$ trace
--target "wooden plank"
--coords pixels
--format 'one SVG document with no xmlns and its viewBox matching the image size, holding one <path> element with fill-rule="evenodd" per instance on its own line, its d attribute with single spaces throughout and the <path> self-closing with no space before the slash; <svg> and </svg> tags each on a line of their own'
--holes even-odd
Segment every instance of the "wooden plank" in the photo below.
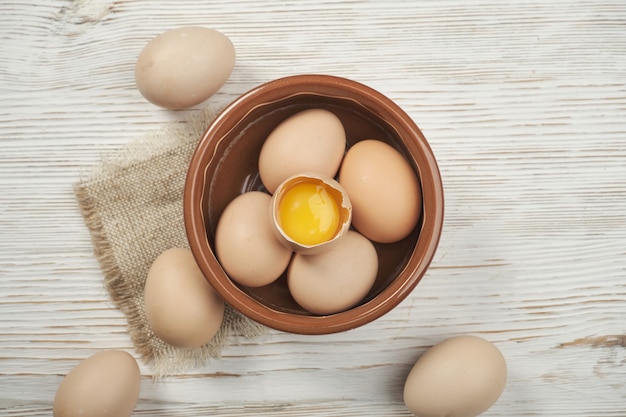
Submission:
<svg viewBox="0 0 626 417">
<path fill-rule="evenodd" d="M 401 399 L 403 381 L 412 364 L 431 345 L 454 334 L 475 333 L 494 341 L 507 357 L 510 377 L 504 394 L 485 416 L 625 416 L 626 400 L 624 332 L 626 328 L 626 123 L 626 4 L 622 1 L 383 1 L 338 0 L 258 3 L 246 0 L 203 2 L 189 1 L 3 1 L 0 5 L 0 354 L 0 415 L 50 415 L 54 393 L 62 378 L 78 361 L 99 350 L 113 348 L 132 351 L 124 317 L 109 302 L 71 186 L 103 156 L 171 120 L 181 120 L 191 111 L 169 112 L 147 103 L 134 88 L 133 64 L 141 48 L 156 34 L 176 26 L 196 24 L 220 29 L 232 39 L 239 55 L 231 79 L 210 102 L 221 107 L 259 83 L 286 75 L 313 72 L 345 76 L 373 86 L 400 104 L 424 130 L 439 161 L 446 193 L 446 220 L 439 251 L 426 277 L 409 298 L 378 322 L 338 335 L 307 337 L 274 332 L 255 340 L 232 340 L 219 360 L 183 375 L 154 382 L 150 367 L 142 363 L 143 382 L 136 415 L 408 416 Z"/>
</svg>

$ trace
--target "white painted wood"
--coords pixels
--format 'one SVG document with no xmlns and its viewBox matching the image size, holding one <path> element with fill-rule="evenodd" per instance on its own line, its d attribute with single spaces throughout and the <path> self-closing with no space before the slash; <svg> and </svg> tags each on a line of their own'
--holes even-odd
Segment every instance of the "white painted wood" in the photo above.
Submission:
<svg viewBox="0 0 626 417">
<path fill-rule="evenodd" d="M 476 333 L 497 343 L 507 358 L 510 376 L 504 394 L 484 416 L 626 416 L 626 4 L 622 1 L 349 1 L 117 1 L 3 0 L 0 5 L 0 415 L 50 415 L 55 391 L 63 375 L 84 357 L 106 348 L 132 350 L 124 319 L 107 298 L 88 235 L 72 195 L 72 185 L 103 155 L 170 120 L 181 120 L 188 112 L 167 112 L 147 103 L 134 88 L 133 63 L 149 38 L 171 27 L 198 24 L 224 31 L 235 44 L 239 57 L 231 79 L 211 101 L 223 105 L 257 84 L 286 75 L 313 72 L 344 76 L 371 85 L 399 103 L 423 129 L 438 157 L 446 191 L 446 222 L 437 257 L 422 283 L 397 309 L 370 325 L 338 335 L 307 337 L 273 332 L 263 339 L 232 341 L 221 358 L 205 368 L 155 383 L 145 365 L 140 400 L 134 415 L 171 416 L 409 416 L 402 403 L 402 384 L 413 362 L 431 345 L 454 334 Z"/>
</svg>

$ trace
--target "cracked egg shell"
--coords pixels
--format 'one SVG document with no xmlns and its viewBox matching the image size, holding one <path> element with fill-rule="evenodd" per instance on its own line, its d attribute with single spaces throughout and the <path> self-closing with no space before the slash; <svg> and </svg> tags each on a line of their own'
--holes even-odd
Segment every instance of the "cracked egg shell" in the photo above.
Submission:
<svg viewBox="0 0 626 417">
<path fill-rule="evenodd" d="M 306 172 L 289 177 L 280 184 L 273 195 L 271 201 L 271 225 L 278 240 L 285 246 L 297 253 L 307 255 L 319 254 L 332 249 L 345 235 L 350 228 L 352 216 L 352 207 L 348 195 L 337 181 L 322 174 Z M 301 191 L 303 187 L 310 187 Z"/>
</svg>

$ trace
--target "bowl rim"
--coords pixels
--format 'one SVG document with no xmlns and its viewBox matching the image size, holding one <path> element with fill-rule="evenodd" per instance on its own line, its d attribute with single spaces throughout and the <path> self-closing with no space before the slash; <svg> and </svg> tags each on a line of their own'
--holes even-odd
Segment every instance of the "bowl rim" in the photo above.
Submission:
<svg viewBox="0 0 626 417">
<path fill-rule="evenodd" d="M 392 310 L 412 292 L 424 275 L 434 257 L 442 233 L 444 212 L 444 197 L 442 179 L 435 156 L 427 140 L 410 116 L 388 97 L 368 86 L 353 80 L 332 75 L 316 74 L 302 74 L 283 77 L 260 84 L 241 95 L 224 108 L 208 126 L 199 141 L 191 158 L 184 185 L 183 208 L 184 224 L 190 248 L 203 274 L 209 283 L 225 302 L 248 318 L 277 330 L 300 334 L 331 334 L 356 328 L 375 320 Z M 231 113 L 239 109 L 244 109 L 243 114 L 247 114 L 260 105 L 255 101 L 275 89 L 285 88 L 315 94 L 316 87 L 336 87 L 352 96 L 365 96 L 368 100 L 376 102 L 381 111 L 377 112 L 391 115 L 395 123 L 400 123 L 415 139 L 410 144 L 403 140 L 404 144 L 418 150 L 422 158 L 421 163 L 414 162 L 418 170 L 423 197 L 423 218 L 419 237 L 408 263 L 398 275 L 409 274 L 406 279 L 393 281 L 371 300 L 345 311 L 325 316 L 299 315 L 275 310 L 258 302 L 234 284 L 222 269 L 208 241 L 202 207 L 205 171 L 202 161 L 212 140 L 222 140 L 213 136 L 215 132 L 226 123 Z"/>
</svg>

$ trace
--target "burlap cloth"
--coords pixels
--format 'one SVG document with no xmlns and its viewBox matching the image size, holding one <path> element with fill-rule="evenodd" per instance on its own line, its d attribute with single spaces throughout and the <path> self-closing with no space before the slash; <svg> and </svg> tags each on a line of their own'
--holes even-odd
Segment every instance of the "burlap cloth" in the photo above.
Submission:
<svg viewBox="0 0 626 417">
<path fill-rule="evenodd" d="M 75 195 L 91 236 L 95 255 L 99 262 L 104 276 L 104 284 L 112 301 L 126 316 L 131 340 L 141 360 L 152 367 L 156 377 L 171 375 L 204 365 L 214 358 L 218 358 L 227 340 L 241 336 L 248 338 L 264 334 L 267 329 L 227 306 L 224 321 L 216 336 L 205 346 L 195 349 L 180 349 L 167 344 L 153 333 L 147 321 L 143 307 L 143 290 L 147 274 L 154 259 L 165 250 L 172 247 L 189 247 L 184 228 L 182 198 L 187 168 L 193 152 L 205 129 L 218 113 L 216 108 L 206 108 L 190 116 L 186 121 L 168 123 L 144 137 L 136 139 L 120 150 L 104 156 L 101 162 L 74 186 Z"/>
</svg>

